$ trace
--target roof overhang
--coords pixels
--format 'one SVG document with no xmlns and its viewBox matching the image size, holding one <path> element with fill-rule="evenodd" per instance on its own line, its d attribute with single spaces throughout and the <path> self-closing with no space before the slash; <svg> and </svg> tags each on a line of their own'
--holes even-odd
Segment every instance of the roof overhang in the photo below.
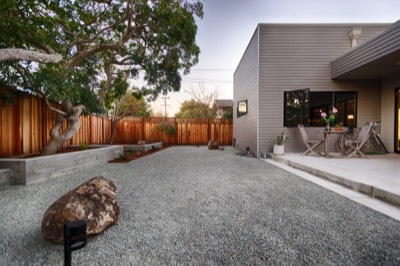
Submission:
<svg viewBox="0 0 400 266">
<path fill-rule="evenodd" d="M 360 45 L 352 49 L 352 50 L 331 62 L 331 79 L 379 79 L 400 74 L 400 21 L 397 21 L 382 33 Z"/>
</svg>

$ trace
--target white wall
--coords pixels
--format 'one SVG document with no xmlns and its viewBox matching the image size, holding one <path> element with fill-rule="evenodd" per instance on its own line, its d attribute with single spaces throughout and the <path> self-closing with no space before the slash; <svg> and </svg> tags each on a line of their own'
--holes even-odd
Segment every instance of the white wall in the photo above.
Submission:
<svg viewBox="0 0 400 266">
<path fill-rule="evenodd" d="M 400 76 L 392 77 L 384 79 L 382 83 L 382 101 L 381 108 L 382 108 L 381 112 L 382 116 L 381 118 L 382 122 L 381 127 L 381 134 L 386 146 L 390 152 L 394 152 L 395 140 L 395 135 L 394 137 L 395 129 L 395 88 L 400 88 Z"/>
</svg>

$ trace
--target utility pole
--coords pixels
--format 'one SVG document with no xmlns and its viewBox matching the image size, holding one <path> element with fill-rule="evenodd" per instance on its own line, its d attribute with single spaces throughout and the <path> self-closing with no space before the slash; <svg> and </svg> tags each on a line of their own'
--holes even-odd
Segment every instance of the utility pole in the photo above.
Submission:
<svg viewBox="0 0 400 266">
<path fill-rule="evenodd" d="M 167 114 L 167 99 L 169 99 L 169 97 L 164 96 L 160 98 L 164 99 L 164 116 L 166 120 Z"/>
</svg>

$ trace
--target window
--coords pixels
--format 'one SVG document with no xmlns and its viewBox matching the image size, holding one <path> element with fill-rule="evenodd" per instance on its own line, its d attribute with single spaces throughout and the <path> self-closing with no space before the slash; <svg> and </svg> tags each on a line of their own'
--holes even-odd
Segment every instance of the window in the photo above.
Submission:
<svg viewBox="0 0 400 266">
<path fill-rule="evenodd" d="M 244 101 L 239 101 L 237 105 L 237 117 L 240 117 L 247 114 L 248 107 L 247 104 L 247 100 L 242 100 Z"/>
<path fill-rule="evenodd" d="M 321 113 L 324 112 L 329 113 L 333 106 L 338 109 L 338 112 L 334 124 L 342 122 L 344 126 L 356 127 L 356 112 L 357 92 L 312 92 L 308 89 L 301 89 L 303 90 L 289 91 L 284 92 L 284 126 L 289 127 L 294 127 L 299 124 L 303 124 L 306 126 L 324 126 L 324 123 L 321 117 Z"/>
</svg>

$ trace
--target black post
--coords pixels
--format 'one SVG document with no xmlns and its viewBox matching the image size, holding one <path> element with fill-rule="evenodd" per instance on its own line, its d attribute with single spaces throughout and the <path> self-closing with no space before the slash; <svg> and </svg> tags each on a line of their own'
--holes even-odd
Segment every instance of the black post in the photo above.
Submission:
<svg viewBox="0 0 400 266">
<path fill-rule="evenodd" d="M 71 266 L 71 252 L 82 248 L 86 245 L 87 241 L 86 234 L 86 221 L 82 220 L 77 220 L 77 221 L 70 223 L 65 223 L 64 226 L 64 250 L 65 266 Z"/>
</svg>

